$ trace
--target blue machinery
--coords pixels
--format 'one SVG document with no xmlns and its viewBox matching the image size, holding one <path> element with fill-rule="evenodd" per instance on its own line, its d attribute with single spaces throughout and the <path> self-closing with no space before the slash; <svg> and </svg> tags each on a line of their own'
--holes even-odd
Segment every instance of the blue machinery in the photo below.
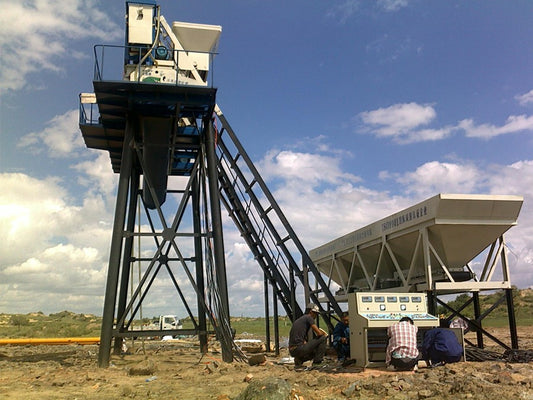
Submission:
<svg viewBox="0 0 533 400">
<path fill-rule="evenodd" d="M 513 199 L 516 215 L 499 230 L 490 252 L 504 261 L 504 283 L 499 286 L 485 282 L 492 277 L 494 262 L 487 262 L 480 282 L 466 285 L 460 282 L 473 278 L 471 274 L 458 280 L 462 272 L 446 268 L 447 258 L 437 253 L 448 239 L 431 243 L 435 233 L 427 226 L 413 228 L 404 214 L 398 217 L 410 230 L 395 236 L 392 232 L 375 236 L 370 226 L 312 251 L 313 260 L 302 245 L 218 106 L 211 73 L 221 31 L 221 26 L 174 22 L 170 25 L 152 0 L 126 2 L 126 40 L 124 46 L 95 46 L 94 93 L 80 93 L 80 128 L 87 147 L 108 151 L 113 169 L 119 178 L 106 288 L 98 364 L 107 368 L 112 350 L 119 355 L 124 339 L 130 337 L 185 334 L 198 334 L 202 353 L 207 350 L 207 320 L 213 326 L 222 346 L 222 357 L 227 363 L 240 353 L 232 338 L 221 215 L 222 202 L 263 271 L 267 343 L 270 347 L 269 292 L 271 287 L 276 348 L 279 352 L 278 302 L 292 321 L 303 313 L 296 296 L 303 291 L 304 302 L 312 301 L 324 311 L 326 324 L 333 329 L 331 317 L 342 312 L 339 303 L 347 301 L 347 294 L 353 291 L 424 291 L 428 294 L 430 313 L 434 313 L 436 296 L 443 293 L 472 292 L 477 315 L 472 325 L 481 329 L 480 321 L 487 313 L 481 314 L 477 294 L 484 289 L 505 289 L 510 318 L 512 347 L 517 348 L 510 282 L 502 233 L 515 223 L 521 200 Z M 170 281 L 193 324 L 191 329 L 137 331 L 132 324 L 160 274 Z M 196 316 L 189 307 L 183 285 L 194 288 L 198 312 Z M 443 268 L 443 273 L 431 274 L 431 260 Z M 134 265 L 141 265 L 138 283 L 132 277 Z M 413 260 L 409 261 L 399 249 L 404 245 Z M 462 316 L 461 310 L 452 310 L 452 316 Z M 452 253 L 460 250 L 452 239 Z M 379 229 L 392 228 L 378 221 Z M 344 295 L 332 294 L 339 286 Z M 478 345 L 484 346 L 478 333 Z"/>
</svg>

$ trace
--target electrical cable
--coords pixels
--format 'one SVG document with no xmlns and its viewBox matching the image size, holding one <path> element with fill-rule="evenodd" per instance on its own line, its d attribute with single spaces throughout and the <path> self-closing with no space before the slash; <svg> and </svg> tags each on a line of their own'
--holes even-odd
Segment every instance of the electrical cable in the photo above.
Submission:
<svg viewBox="0 0 533 400">
<path fill-rule="evenodd" d="M 206 298 L 210 304 L 206 304 L 206 308 L 211 315 L 217 337 L 225 351 L 231 351 L 235 359 L 239 361 L 246 361 L 247 358 L 243 351 L 235 344 L 233 334 L 230 323 L 230 317 L 221 305 L 222 302 L 220 292 L 217 283 L 216 275 L 217 271 L 213 261 L 214 257 L 213 255 L 211 235 L 207 234 L 204 238 L 204 258 L 206 265 L 206 278 L 207 282 L 206 289 L 207 289 Z M 211 232 L 211 225 L 209 222 L 209 213 L 207 205 L 207 194 L 204 190 L 203 197 L 204 203 L 203 216 L 203 232 Z M 202 163 L 202 175 L 204 183 L 206 174 L 205 167 L 205 163 Z"/>
<path fill-rule="evenodd" d="M 157 10 L 157 22 L 156 35 L 153 43 L 151 48 L 150 49 L 142 58 L 139 63 L 141 65 L 151 53 L 155 48 L 157 44 L 159 39 L 160 25 L 160 6 L 156 6 Z"/>
</svg>

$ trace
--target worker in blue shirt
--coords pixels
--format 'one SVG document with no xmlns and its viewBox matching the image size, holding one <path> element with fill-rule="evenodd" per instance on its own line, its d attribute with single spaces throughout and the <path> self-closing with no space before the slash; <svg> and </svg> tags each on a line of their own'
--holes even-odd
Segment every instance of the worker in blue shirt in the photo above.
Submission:
<svg viewBox="0 0 533 400">
<path fill-rule="evenodd" d="M 348 312 L 343 312 L 341 316 L 341 320 L 338 322 L 333 331 L 333 339 L 332 344 L 336 351 L 339 362 L 344 362 L 350 358 L 350 346 L 349 339 L 350 335 L 349 326 L 349 316 Z"/>
<path fill-rule="evenodd" d="M 429 366 L 434 366 L 446 363 L 451 363 L 460 361 L 463 354 L 463 347 L 459 342 L 456 335 L 452 330 L 443 328 L 435 328 L 426 332 L 422 345 L 422 353 L 423 359 L 427 362 Z"/>
</svg>

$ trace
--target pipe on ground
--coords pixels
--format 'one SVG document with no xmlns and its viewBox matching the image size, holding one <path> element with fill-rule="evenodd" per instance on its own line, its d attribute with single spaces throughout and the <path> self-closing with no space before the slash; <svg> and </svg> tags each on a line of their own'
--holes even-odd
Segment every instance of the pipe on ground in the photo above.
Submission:
<svg viewBox="0 0 533 400">
<path fill-rule="evenodd" d="M 29 338 L 11 339 L 0 339 L 0 345 L 58 345 L 77 344 L 81 345 L 100 344 L 100 337 L 68 337 L 66 338 L 35 338 L 27 339 Z"/>
</svg>

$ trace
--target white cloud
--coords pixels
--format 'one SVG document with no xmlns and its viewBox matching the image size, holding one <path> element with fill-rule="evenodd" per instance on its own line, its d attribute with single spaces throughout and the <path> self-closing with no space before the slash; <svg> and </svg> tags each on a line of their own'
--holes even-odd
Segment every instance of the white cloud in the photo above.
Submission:
<svg viewBox="0 0 533 400">
<path fill-rule="evenodd" d="M 415 170 L 395 177 L 397 181 L 405 185 L 409 189 L 405 192 L 414 196 L 420 200 L 438 193 L 475 193 L 523 196 L 524 201 L 518 221 L 518 225 L 510 229 L 506 235 L 507 246 L 510 250 L 509 254 L 511 274 L 511 282 L 521 288 L 530 287 L 533 283 L 533 160 L 525 160 L 508 165 L 492 165 L 487 168 L 478 167 L 468 163 L 441 163 L 436 161 L 424 164 Z"/>
<path fill-rule="evenodd" d="M 7 277 L 10 275 L 25 274 L 23 275 L 30 274 L 45 273 L 49 271 L 49 266 L 41 263 L 38 259 L 32 257 L 18 265 L 14 265 L 6 267 L 2 272 L 5 277 Z"/>
<path fill-rule="evenodd" d="M 36 179 L 23 174 L 0 174 L 0 183 L 5 190 L 0 195 L 0 254 L 7 254 L 0 262 L 3 295 L 0 299 L 0 308 L 19 306 L 21 310 L 33 311 L 56 307 L 52 312 L 60 309 L 85 310 L 83 304 L 65 303 L 67 297 L 92 304 L 92 312 L 99 313 L 105 287 L 102 283 L 105 279 L 117 178 L 111 171 L 108 152 L 95 152 L 95 159 L 80 162 L 72 167 L 78 174 L 79 189 L 85 190 L 82 203 L 77 205 L 59 178 Z M 360 178 L 343 170 L 343 158 L 351 155 L 339 153 L 333 157 L 308 152 L 271 150 L 257 165 L 286 216 L 306 248 L 310 249 L 440 192 L 468 193 L 485 192 L 520 194 L 533 199 L 533 193 L 524 193 L 524 187 L 532 188 L 533 164 L 529 160 L 507 166 L 482 169 L 468 163 L 457 161 L 453 163 L 429 162 L 410 172 L 400 174 L 384 171 L 379 176 L 384 179 L 393 179 L 401 184 L 402 191 L 396 195 L 371 189 L 360 185 Z M 263 309 L 263 273 L 230 220 L 225 215 L 225 234 L 230 303 L 235 314 L 260 315 Z M 434 108 L 410 103 L 368 113 L 366 121 L 421 135 L 437 135 L 419 127 L 435 118 Z M 518 275 L 531 282 L 527 275 L 531 265 L 533 246 L 528 238 L 533 237 L 533 231 L 524 235 L 513 235 L 512 249 L 518 265 Z M 54 130 L 71 133 L 78 122 L 70 112 L 52 120 L 48 128 L 32 137 L 53 153 L 54 145 L 45 132 L 54 135 Z M 174 290 L 169 279 L 163 279 L 147 296 L 146 312 L 156 313 L 166 306 L 161 300 L 168 297 Z M 186 296 L 195 307 L 194 294 L 187 279 L 178 277 Z M 42 303 L 29 303 L 18 299 L 35 292 L 38 284 Z M 529 229 L 533 221 L 528 221 L 522 231 Z M 67 144 L 62 147 L 76 149 L 77 145 Z M 78 287 L 83 280 L 87 280 L 87 286 Z M 315 145 L 322 148 L 319 140 Z"/>
<path fill-rule="evenodd" d="M 333 18 L 339 21 L 339 23 L 344 24 L 350 17 L 356 13 L 360 6 L 360 0 L 345 0 L 343 3 L 337 4 L 327 11 L 326 16 L 329 18 Z"/>
<path fill-rule="evenodd" d="M 350 182 L 340 180 L 334 185 L 324 190 L 319 184 L 304 186 L 294 185 L 289 179 L 283 179 L 273 194 L 305 248 L 309 250 L 324 243 L 439 193 L 473 193 L 521 195 L 525 199 L 518 226 L 511 229 L 506 236 L 510 254 L 512 282 L 520 287 L 530 286 L 533 282 L 533 212 L 529 203 L 533 204 L 533 161 L 523 161 L 509 165 L 492 165 L 486 166 L 476 165 L 468 161 L 457 160 L 453 162 L 428 162 L 411 171 L 401 174 L 383 171 L 382 178 L 393 179 L 401 185 L 398 194 L 377 191 L 363 186 L 355 186 Z M 307 154 L 308 159 L 313 159 L 313 154 Z"/>
<path fill-rule="evenodd" d="M 64 309 L 100 313 L 104 291 L 112 216 L 104 196 L 89 195 L 78 207 L 57 179 L 40 180 L 21 174 L 1 174 L 0 183 L 5 189 L 0 195 L 0 253 L 9 255 L 0 261 L 0 310 L 28 312 L 38 310 L 53 312 Z M 331 169 L 335 176 L 324 189 L 323 180 L 313 175 L 304 185 L 293 185 L 299 173 L 308 174 L 313 164 L 316 169 L 332 167 L 328 159 L 316 154 L 287 152 L 278 161 L 277 156 L 285 152 L 273 152 L 264 157 L 270 160 L 268 176 L 278 184 L 273 194 L 306 249 L 311 249 L 341 235 L 359 228 L 440 192 L 516 194 L 524 196 L 525 200 L 518 226 L 512 229 L 507 236 L 508 247 L 512 250 L 510 258 L 513 283 L 527 285 L 533 284 L 533 220 L 530 203 L 533 204 L 533 161 L 526 160 L 505 166 L 496 165 L 483 168 L 458 160 L 452 163 L 429 162 L 401 175 L 385 171 L 380 176 L 401 183 L 402 191 L 394 195 L 355 185 L 353 175 L 341 172 L 342 159 Z M 225 232 L 227 275 L 230 303 L 233 315 L 261 315 L 263 311 L 263 272 L 231 222 L 225 217 Z M 151 292 L 145 310 L 145 315 L 162 311 L 175 291 L 169 279 L 163 279 Z M 196 305 L 195 296 L 186 277 L 177 277 L 193 310 Z M 27 302 L 29 296 L 39 297 L 39 301 Z M 279 165 L 288 166 L 291 172 L 284 171 Z M 295 169 L 302 159 L 304 167 Z"/>
<path fill-rule="evenodd" d="M 408 204 L 385 193 L 357 185 L 361 180 L 358 176 L 342 171 L 343 160 L 342 156 L 332 157 L 324 156 L 320 154 L 273 150 L 268 152 L 262 160 L 256 164 L 262 176 L 266 181 L 276 200 L 286 215 L 290 215 L 289 221 L 293 227 L 299 227 L 296 231 L 303 243 L 309 246 L 314 246 L 332 238 L 337 234 L 346 233 L 375 219 L 383 217 L 397 208 Z"/>
<path fill-rule="evenodd" d="M 392 12 L 398 11 L 400 9 L 408 6 L 408 0 L 377 0 L 377 5 L 385 10 L 385 11 Z"/>
<path fill-rule="evenodd" d="M 73 41 L 90 38 L 105 39 L 119 39 L 122 35 L 122 29 L 115 24 L 103 10 L 102 4 L 94 0 L 28 0 L 23 2 L 15 2 L 3 1 L 0 16 L 0 51 L 2 55 L 2 67 L 0 71 L 0 89 L 4 93 L 8 90 L 18 90 L 29 85 L 33 81 L 27 78 L 28 74 L 50 71 L 58 73 L 63 69 L 62 65 L 66 59 L 71 57 L 80 58 L 80 53 L 74 52 L 68 47 Z"/>
<path fill-rule="evenodd" d="M 230 290 L 233 294 L 233 289 L 238 289 L 255 292 L 255 293 L 260 294 L 263 288 L 263 279 L 255 279 L 245 276 L 238 280 L 233 282 L 230 286 Z M 259 273 L 257 278 L 262 278 Z"/>
<path fill-rule="evenodd" d="M 451 126 L 438 129 L 424 129 L 416 130 L 408 132 L 405 136 L 398 139 L 398 142 L 402 144 L 421 142 L 434 141 L 441 140 L 450 137 L 454 130 Z"/>
<path fill-rule="evenodd" d="M 60 272 L 54 265 L 76 263 L 77 271 L 85 272 L 87 268 L 79 268 L 83 265 L 90 266 L 101 261 L 99 253 L 97 249 L 89 247 L 81 248 L 77 248 L 69 244 L 67 245 L 60 244 L 45 249 L 38 256 L 30 258 L 19 264 L 11 265 L 3 269 L 4 276 L 23 274 L 49 273 Z M 76 269 L 70 268 L 64 274 L 60 274 L 63 278 L 72 273 Z M 86 282 L 88 277 L 84 276 L 79 282 Z M 30 278 L 34 280 L 35 276 Z M 40 282 L 39 278 L 36 282 Z M 73 283 L 69 282 L 69 285 Z"/>
<path fill-rule="evenodd" d="M 381 108 L 371 111 L 363 112 L 359 115 L 365 124 L 381 126 L 382 127 L 374 129 L 377 133 L 383 136 L 391 136 L 414 129 L 422 125 L 427 125 L 436 117 L 436 113 L 434 109 L 431 105 L 421 105 L 414 103 L 405 103 L 401 104 L 396 104 L 386 108 Z"/>
<path fill-rule="evenodd" d="M 414 171 L 397 176 L 396 180 L 403 185 L 406 195 L 414 195 L 419 199 L 439 193 L 472 193 L 481 188 L 487 179 L 481 171 L 473 165 L 468 164 L 446 163 L 434 161 L 423 164 Z"/>
<path fill-rule="evenodd" d="M 514 195 L 524 196 L 524 201 L 517 226 L 511 229 L 506 236 L 507 245 L 510 250 L 509 257 L 512 266 L 511 275 L 512 282 L 520 287 L 529 287 L 533 285 L 533 168 L 533 160 L 522 160 L 506 166 L 496 166 L 498 172 L 493 174 L 488 178 L 488 182 L 490 189 L 490 193 L 499 194 L 503 193 Z"/>
<path fill-rule="evenodd" d="M 505 134 L 533 131 L 533 116 L 521 115 L 510 115 L 503 126 L 498 126 L 491 124 L 484 124 L 476 125 L 472 119 L 463 119 L 455 126 L 448 126 L 437 128 L 422 128 L 433 122 L 437 115 L 435 110 L 430 104 L 422 105 L 413 102 L 396 104 L 389 107 L 359 113 L 358 117 L 364 124 L 358 131 L 363 132 L 369 132 L 379 137 L 391 138 L 394 142 L 402 144 L 442 140 L 450 137 L 455 131 L 464 130 L 465 136 L 470 137 L 486 139 Z"/>
<path fill-rule="evenodd" d="M 47 150 L 48 157 L 55 158 L 73 157 L 73 152 L 85 148 L 84 142 L 78 128 L 78 110 L 70 110 L 63 114 L 56 116 L 46 123 L 47 127 L 43 131 L 30 133 L 22 137 L 18 143 L 18 147 L 28 148 L 32 153 L 37 154 Z"/>
<path fill-rule="evenodd" d="M 4 188 L 0 193 L 0 273 L 3 294 L 0 298 L 0 309 L 12 312 L 15 303 L 32 307 L 21 310 L 33 311 L 38 310 L 58 311 L 57 307 L 64 309 L 84 308 L 96 312 L 100 307 L 100 299 L 103 293 L 111 227 L 109 223 L 100 223 L 112 221 L 112 212 L 107 211 L 102 197 L 86 195 L 81 205 L 77 205 L 76 201 L 58 178 L 37 179 L 24 174 L 4 173 L 0 175 L 0 185 Z M 91 302 L 82 304 L 66 304 L 63 293 L 68 293 L 92 296 Z M 20 296 L 34 301 L 29 302 L 23 301 Z"/>
<path fill-rule="evenodd" d="M 342 24 L 346 23 L 349 19 L 359 11 L 364 4 L 361 0 L 345 0 L 341 3 L 335 4 L 325 13 L 328 18 L 333 18 L 337 20 Z M 391 12 L 395 12 L 409 5 L 409 0 L 376 0 L 375 5 L 379 11 Z"/>
<path fill-rule="evenodd" d="M 60 309 L 96 311 L 95 307 L 101 306 L 101 297 L 106 278 L 105 262 L 97 249 L 90 247 L 79 248 L 69 244 L 59 244 L 52 247 L 44 248 L 41 252 L 26 260 L 0 268 L 0 275 L 2 284 L 7 290 L 0 299 L 0 309 L 10 311 L 11 303 L 16 303 L 21 301 L 20 297 L 31 300 L 27 305 L 31 306 L 25 310 L 57 311 Z M 72 296 L 80 296 L 80 302 L 75 303 L 71 300 Z"/>
<path fill-rule="evenodd" d="M 87 187 L 90 192 L 103 194 L 106 199 L 114 203 L 114 196 L 117 190 L 118 174 L 113 173 L 109 152 L 97 150 L 87 150 L 88 152 L 92 152 L 96 157 L 92 159 L 80 162 L 71 168 L 79 173 L 77 177 L 79 185 Z M 115 204 L 109 204 L 107 206 L 111 207 Z"/>
<path fill-rule="evenodd" d="M 334 184 L 345 181 L 358 182 L 361 178 L 349 173 L 343 172 L 340 165 L 341 157 L 333 157 L 314 154 L 289 151 L 270 150 L 265 156 L 257 165 L 264 179 L 268 179 L 274 177 L 292 181 L 298 181 L 302 184 L 314 186 L 323 183 L 330 184 Z"/>
<path fill-rule="evenodd" d="M 54 236 L 58 234 L 57 229 L 63 226 L 68 218 L 77 207 L 67 205 L 68 200 L 67 193 L 56 178 L 49 178 L 42 180 L 35 179 L 23 174 L 0 174 L 0 182 L 3 188 L 0 194 L 0 254 L 3 254 L 1 264 L 24 260 L 33 256 L 44 246 L 51 241 Z"/>
<path fill-rule="evenodd" d="M 521 105 L 526 105 L 532 103 L 533 103 L 533 89 L 528 92 L 524 94 L 520 95 L 518 95 L 515 97 Z"/>
<path fill-rule="evenodd" d="M 495 166 L 496 171 L 487 178 L 491 189 L 491 193 L 501 193 L 504 189 L 507 194 L 522 195 L 524 194 L 533 196 L 533 160 L 523 160 L 503 167 Z"/>
<path fill-rule="evenodd" d="M 449 127 L 438 129 L 422 129 L 421 127 L 428 125 L 436 118 L 436 110 L 429 104 L 422 105 L 412 102 L 396 104 L 386 108 L 380 108 L 375 110 L 362 112 L 358 115 L 359 119 L 365 124 L 364 130 L 369 131 L 379 137 L 390 137 L 395 141 L 401 143 L 408 143 L 420 141 L 439 140 L 449 136 L 452 133 L 453 129 Z"/>
<path fill-rule="evenodd" d="M 476 125 L 472 119 L 466 119 L 459 122 L 458 127 L 459 128 L 464 130 L 467 137 L 472 137 L 488 139 L 499 135 L 529 131 L 533 131 L 533 116 L 519 115 L 513 115 L 508 117 L 506 123 L 502 126 L 498 126 L 490 124 L 484 124 Z"/>
</svg>

